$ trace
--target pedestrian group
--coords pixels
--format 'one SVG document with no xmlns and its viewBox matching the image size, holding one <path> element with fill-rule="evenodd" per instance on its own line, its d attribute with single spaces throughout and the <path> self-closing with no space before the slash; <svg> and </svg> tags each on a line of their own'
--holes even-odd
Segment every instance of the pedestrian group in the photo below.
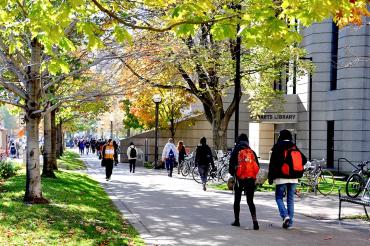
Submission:
<svg viewBox="0 0 370 246">
<path fill-rule="evenodd" d="M 282 227 L 288 229 L 293 226 L 294 218 L 294 198 L 296 186 L 298 182 L 298 178 L 302 178 L 305 163 L 308 162 L 306 158 L 293 141 L 292 135 L 289 130 L 281 130 L 277 142 L 272 148 L 271 156 L 269 164 L 268 181 L 270 185 L 275 183 L 275 198 L 279 213 L 282 220 Z M 254 195 L 256 188 L 256 180 L 260 167 L 256 153 L 250 147 L 247 134 L 240 134 L 231 153 L 229 163 L 229 173 L 231 176 L 228 182 L 228 187 L 234 191 L 234 220 L 231 225 L 234 226 L 240 226 L 240 205 L 243 192 L 245 193 L 247 202 L 251 216 L 254 230 L 259 230 L 259 226 L 257 218 L 256 207 L 254 203 Z M 116 142 L 110 139 L 106 142 L 101 140 L 79 141 L 78 145 L 81 155 L 86 148 L 91 148 L 93 154 L 96 150 L 97 154 L 102 161 L 102 165 L 106 170 L 106 180 L 109 181 L 111 177 L 113 168 L 118 162 L 118 157 L 119 147 Z M 207 144 L 206 138 L 202 137 L 199 144 L 196 149 L 195 158 L 195 166 L 198 170 L 202 183 L 203 190 L 206 191 L 208 176 L 217 170 L 215 166 L 212 150 Z M 186 154 L 186 150 L 183 141 L 179 141 L 176 147 L 174 141 L 171 137 L 163 148 L 162 155 L 162 160 L 165 165 L 168 176 L 172 177 L 174 166 L 184 161 Z M 138 154 L 138 150 L 132 141 L 127 149 L 130 173 L 135 173 L 136 162 Z M 286 206 L 283 198 L 286 197 Z M 88 155 L 89 150 L 85 151 Z"/>
</svg>

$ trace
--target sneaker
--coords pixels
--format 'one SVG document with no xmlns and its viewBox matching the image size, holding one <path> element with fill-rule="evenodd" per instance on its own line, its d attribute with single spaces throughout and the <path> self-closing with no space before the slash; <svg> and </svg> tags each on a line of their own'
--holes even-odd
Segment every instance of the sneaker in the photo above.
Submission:
<svg viewBox="0 0 370 246">
<path fill-rule="evenodd" d="M 282 227 L 285 229 L 288 229 L 290 222 L 290 218 L 287 216 L 286 218 L 285 216 Z"/>
<path fill-rule="evenodd" d="M 206 191 L 206 184 L 203 184 L 203 190 Z"/>
<path fill-rule="evenodd" d="M 106 181 L 109 181 L 109 178 L 106 178 Z"/>
<path fill-rule="evenodd" d="M 230 225 L 239 227 L 240 226 L 240 222 L 236 220 Z"/>
</svg>

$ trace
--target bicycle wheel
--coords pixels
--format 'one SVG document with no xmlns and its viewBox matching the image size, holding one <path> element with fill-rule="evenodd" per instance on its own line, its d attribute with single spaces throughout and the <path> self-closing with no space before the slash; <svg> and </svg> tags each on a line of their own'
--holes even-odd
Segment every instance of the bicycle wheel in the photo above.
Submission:
<svg viewBox="0 0 370 246">
<path fill-rule="evenodd" d="M 346 193 L 348 197 L 354 198 L 358 196 L 364 188 L 365 184 L 365 182 L 361 176 L 359 174 L 355 173 L 356 174 L 352 174 L 348 179 L 346 183 Z"/>
<path fill-rule="evenodd" d="M 335 183 L 334 176 L 332 172 L 328 170 L 321 170 L 321 172 L 319 176 L 317 178 L 317 189 L 321 194 L 325 196 L 330 194 L 333 191 Z"/>
<path fill-rule="evenodd" d="M 189 175 L 190 171 L 190 163 L 187 161 L 183 162 L 183 163 L 181 171 L 181 174 L 186 177 L 187 176 Z"/>
<path fill-rule="evenodd" d="M 296 191 L 295 193 L 298 197 L 302 197 L 306 195 L 312 189 L 311 185 L 312 181 L 312 178 L 309 172 L 304 172 L 302 178 L 300 178 L 298 183 L 296 187 Z"/>
<path fill-rule="evenodd" d="M 199 174 L 198 167 L 194 167 L 194 169 L 192 171 L 192 176 L 194 180 L 198 183 L 202 183 L 201 179 Z"/>
<path fill-rule="evenodd" d="M 223 166 L 219 172 L 218 171 L 219 177 L 223 182 L 227 182 L 228 172 L 228 168 L 227 166 Z"/>
</svg>

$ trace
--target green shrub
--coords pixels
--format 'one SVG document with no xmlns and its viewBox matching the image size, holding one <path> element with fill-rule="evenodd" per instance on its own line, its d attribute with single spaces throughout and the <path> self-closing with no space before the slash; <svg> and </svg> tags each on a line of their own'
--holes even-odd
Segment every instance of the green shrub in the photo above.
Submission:
<svg viewBox="0 0 370 246">
<path fill-rule="evenodd" d="M 21 168 L 13 162 L 9 161 L 1 160 L 0 163 L 0 178 L 6 179 L 16 175 L 17 171 Z"/>
<path fill-rule="evenodd" d="M 153 167 L 153 163 L 149 162 L 144 162 L 144 167 L 148 169 L 152 169 Z"/>
</svg>

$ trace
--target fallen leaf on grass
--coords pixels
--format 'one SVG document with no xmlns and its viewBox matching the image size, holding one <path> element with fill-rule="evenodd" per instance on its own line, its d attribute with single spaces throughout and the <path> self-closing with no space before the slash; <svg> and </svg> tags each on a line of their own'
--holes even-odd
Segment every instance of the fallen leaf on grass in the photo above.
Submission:
<svg viewBox="0 0 370 246">
<path fill-rule="evenodd" d="M 107 233 L 107 229 L 104 228 L 99 226 L 97 226 L 95 227 L 96 231 L 97 231 L 102 234 L 106 234 Z"/>
<path fill-rule="evenodd" d="M 5 235 L 9 238 L 13 236 L 15 234 L 11 231 L 7 231 L 6 233 L 5 231 Z"/>
</svg>

